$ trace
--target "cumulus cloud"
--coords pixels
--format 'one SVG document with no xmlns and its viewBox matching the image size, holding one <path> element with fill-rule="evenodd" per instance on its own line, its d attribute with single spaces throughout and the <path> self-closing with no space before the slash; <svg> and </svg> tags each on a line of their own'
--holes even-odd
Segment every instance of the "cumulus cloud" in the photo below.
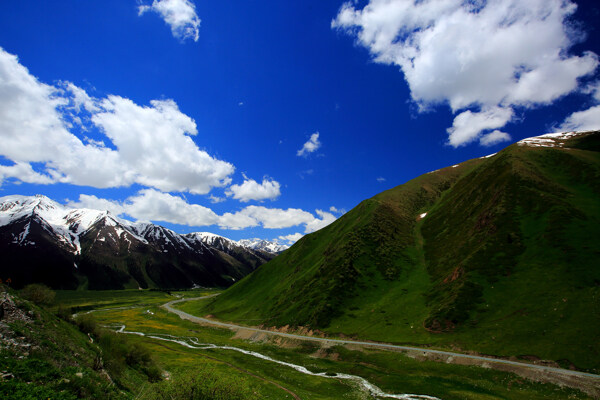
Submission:
<svg viewBox="0 0 600 400">
<path fill-rule="evenodd" d="M 220 203 L 226 201 L 226 199 L 225 198 L 212 195 L 210 195 L 209 198 L 210 202 L 214 204 Z"/>
<path fill-rule="evenodd" d="M 377 177 L 376 180 L 381 183 L 385 182 L 386 180 L 386 178 L 382 177 Z"/>
<path fill-rule="evenodd" d="M 463 112 L 455 117 L 452 127 L 447 130 L 449 137 L 449 144 L 455 147 L 467 144 L 479 138 L 483 131 L 502 127 L 513 118 L 513 111 L 509 108 L 494 107 L 474 113 L 468 110 Z"/>
<path fill-rule="evenodd" d="M 340 214 L 345 214 L 346 212 L 346 210 L 344 209 L 339 209 L 334 206 L 331 206 L 329 210 L 331 213 Z"/>
<path fill-rule="evenodd" d="M 226 193 L 226 195 L 242 202 L 247 202 L 251 200 L 263 200 L 267 199 L 274 200 L 280 196 L 280 185 L 277 181 L 264 177 L 261 184 L 252 179 L 247 178 L 244 174 L 245 181 L 240 185 L 235 184 L 230 186 Z"/>
<path fill-rule="evenodd" d="M 309 140 L 305 143 L 301 149 L 297 151 L 297 156 L 305 156 L 309 154 L 314 152 L 321 147 L 321 143 L 319 140 L 319 132 L 317 132 L 312 134 Z"/>
<path fill-rule="evenodd" d="M 279 238 L 278 239 L 283 241 L 287 243 L 285 244 L 291 245 L 293 244 L 303 237 L 304 235 L 300 233 L 296 233 L 292 234 L 283 236 L 279 236 Z"/>
<path fill-rule="evenodd" d="M 336 220 L 336 218 L 333 214 L 317 209 L 316 212 L 320 218 L 315 218 L 311 221 L 306 224 L 305 229 L 305 233 L 309 233 L 314 232 L 323 228 L 327 226 Z"/>
<path fill-rule="evenodd" d="M 10 178 L 17 178 L 20 182 L 39 184 L 49 184 L 54 182 L 52 178 L 46 175 L 41 174 L 35 171 L 29 163 L 18 162 L 13 165 L 8 166 L 4 165 L 0 165 L 0 186 L 4 180 Z"/>
<path fill-rule="evenodd" d="M 313 223 L 316 218 L 310 213 L 300 209 L 290 208 L 286 210 L 275 208 L 268 208 L 260 206 L 249 206 L 235 213 L 224 213 L 220 220 L 220 225 L 222 228 L 235 229 L 240 229 L 262 225 L 264 228 L 273 229 L 281 229 L 303 224 L 307 225 Z"/>
<path fill-rule="evenodd" d="M 80 194 L 78 201 L 70 200 L 67 201 L 67 205 L 74 208 L 86 208 L 95 210 L 108 211 L 115 215 L 119 215 L 126 214 L 126 208 L 123 202 L 107 199 L 96 197 L 98 196 L 90 195 Z"/>
<path fill-rule="evenodd" d="M 144 189 L 122 202 L 100 198 L 90 195 L 80 195 L 79 201 L 72 201 L 68 203 L 69 206 L 77 208 L 90 208 L 94 209 L 107 210 L 116 215 L 121 215 L 125 214 L 137 220 L 144 221 L 158 221 L 191 226 L 204 226 L 213 225 L 218 222 L 218 216 L 211 210 L 205 207 L 194 204 L 190 204 L 180 197 L 165 193 L 152 189 Z"/>
<path fill-rule="evenodd" d="M 592 95 L 595 101 L 600 103 L 600 81 L 597 81 L 587 86 L 585 93 L 589 94 L 593 94 Z"/>
<path fill-rule="evenodd" d="M 577 6 L 569 0 L 491 0 L 486 2 L 455 0 L 371 0 L 363 9 L 356 8 L 356 2 L 345 2 L 331 25 L 356 37 L 357 43 L 367 48 L 376 62 L 399 66 L 409 86 L 412 98 L 423 111 L 440 104 L 448 104 L 454 113 L 464 110 L 448 131 L 451 145 L 456 147 L 476 140 L 486 131 L 501 128 L 510 121 L 515 107 L 532 108 L 547 104 L 578 89 L 578 79 L 592 73 L 598 65 L 598 56 L 590 51 L 578 56 L 567 52 L 581 37 L 567 22 Z M 459 126 L 463 119 L 469 119 L 477 124 L 476 128 L 469 129 Z M 495 114 L 495 118 L 485 118 L 491 112 Z"/>
<path fill-rule="evenodd" d="M 138 15 L 142 15 L 147 12 L 152 12 L 156 13 L 170 26 L 173 36 L 181 40 L 191 39 L 197 42 L 199 35 L 199 28 L 201 21 L 196 12 L 194 3 L 189 0 L 154 0 L 151 5 L 140 5 L 138 8 Z"/>
<path fill-rule="evenodd" d="M 600 129 L 600 81 L 595 81 L 586 87 L 583 92 L 592 96 L 592 102 L 597 103 L 585 110 L 575 112 L 570 115 L 559 125 L 554 127 L 554 130 L 562 132 L 567 131 L 579 131 L 596 130 Z"/>
<path fill-rule="evenodd" d="M 59 182 L 103 188 L 128 186 L 138 184 L 166 191 L 179 191 L 205 195 L 214 187 L 223 187 L 230 183 L 234 168 L 231 164 L 214 158 L 197 146 L 190 136 L 198 135 L 195 121 L 181 112 L 174 100 L 152 100 L 149 106 L 141 106 L 129 99 L 112 95 L 102 99 L 93 98 L 72 83 L 62 82 L 56 87 L 38 81 L 14 56 L 0 49 L 0 154 L 19 166 L 9 170 L 5 168 L 3 174 L 27 182 L 52 183 Z M 69 120 L 83 125 L 83 131 L 98 130 L 102 140 L 86 138 L 82 141 L 71 129 L 73 124 Z M 37 163 L 34 171 L 31 163 Z"/>
<path fill-rule="evenodd" d="M 184 191 L 199 194 L 208 193 L 212 187 L 225 186 L 232 180 L 228 176 L 233 173 L 233 166 L 226 162 L 215 159 L 197 147 L 190 136 L 197 134 L 196 124 L 191 118 L 180 112 L 176 103 L 172 100 L 153 100 L 150 107 L 137 105 L 133 101 L 117 96 L 109 96 L 101 102 L 102 111 L 93 115 L 92 122 L 101 129 L 117 148 L 120 160 L 133 175 L 130 179 L 137 183 L 165 191 Z"/>
<path fill-rule="evenodd" d="M 596 130 L 600 129 L 600 104 L 595 106 L 591 107 L 586 110 L 575 112 L 568 116 L 562 124 L 555 128 L 555 131 L 563 132 L 566 131 L 579 131 Z"/>
<path fill-rule="evenodd" d="M 195 204 L 191 204 L 180 197 L 158 191 L 154 189 L 144 189 L 122 202 L 113 200 L 99 198 L 92 195 L 80 195 L 79 201 L 70 201 L 67 205 L 77 208 L 90 208 L 110 211 L 116 215 L 127 215 L 137 220 L 165 222 L 195 227 L 217 225 L 222 228 L 236 230 L 260 226 L 267 229 L 281 229 L 295 226 L 304 225 L 306 233 L 313 232 L 333 222 L 336 218 L 331 214 L 320 210 L 316 210 L 317 217 L 311 213 L 300 209 L 288 208 L 290 209 L 269 208 L 258 206 L 248 206 L 234 213 L 226 213 L 219 215 L 209 208 Z"/>
<path fill-rule="evenodd" d="M 493 146 L 493 145 L 511 140 L 511 136 L 507 133 L 497 130 L 492 131 L 492 132 L 485 134 L 481 137 L 479 141 L 482 146 Z"/>
</svg>

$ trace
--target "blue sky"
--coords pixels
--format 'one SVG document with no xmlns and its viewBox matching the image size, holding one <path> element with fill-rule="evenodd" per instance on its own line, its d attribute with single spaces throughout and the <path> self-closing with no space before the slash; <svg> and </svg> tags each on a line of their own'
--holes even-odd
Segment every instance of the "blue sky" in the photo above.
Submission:
<svg viewBox="0 0 600 400">
<path fill-rule="evenodd" d="M 106 208 L 132 219 L 151 220 L 180 232 L 209 231 L 235 239 L 255 237 L 292 241 L 327 224 L 363 200 L 424 173 L 495 152 L 520 139 L 559 130 L 600 129 L 600 94 L 598 62 L 600 6 L 593 2 L 546 0 L 433 1 L 375 0 L 346 3 L 342 0 L 288 2 L 284 1 L 116 0 L 64 0 L 53 2 L 22 0 L 3 3 L 0 15 L 0 195 L 41 193 L 75 207 Z"/>
</svg>

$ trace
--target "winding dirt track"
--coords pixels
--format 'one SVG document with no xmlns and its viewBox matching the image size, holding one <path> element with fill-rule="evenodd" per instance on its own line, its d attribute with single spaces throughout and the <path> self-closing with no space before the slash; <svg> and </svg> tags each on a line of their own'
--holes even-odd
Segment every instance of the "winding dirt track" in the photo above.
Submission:
<svg viewBox="0 0 600 400">
<path fill-rule="evenodd" d="M 175 304 L 188 301 L 199 300 L 217 296 L 217 294 L 207 296 L 174 300 L 160 306 L 168 311 L 177 314 L 180 318 L 197 323 L 222 327 L 234 330 L 240 330 L 256 332 L 293 339 L 311 341 L 332 344 L 353 345 L 377 348 L 387 350 L 407 352 L 414 356 L 441 360 L 447 363 L 473 365 L 513 372 L 531 379 L 555 383 L 582 390 L 594 397 L 600 398 L 600 375 L 583 372 L 508 360 L 439 350 L 374 342 L 323 338 L 279 332 L 216 321 L 195 316 L 172 307 Z"/>
</svg>

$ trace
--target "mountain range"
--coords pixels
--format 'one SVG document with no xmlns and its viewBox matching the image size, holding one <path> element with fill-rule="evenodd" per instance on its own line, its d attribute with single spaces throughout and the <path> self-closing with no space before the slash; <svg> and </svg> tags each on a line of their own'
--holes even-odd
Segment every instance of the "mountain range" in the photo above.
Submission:
<svg viewBox="0 0 600 400">
<path fill-rule="evenodd" d="M 561 366 L 600 371 L 600 210 L 600 131 L 549 134 L 522 140 L 497 153 L 430 172 L 364 201 L 330 225 L 304 237 L 277 258 L 267 263 L 211 301 L 198 312 L 231 321 L 254 321 L 265 326 L 304 327 L 334 335 L 395 343 L 429 345 L 501 356 L 551 360 Z"/>
<path fill-rule="evenodd" d="M 78 288 L 99 289 L 142 288 L 186 288 L 197 286 L 225 287 L 240 279 L 288 247 L 256 238 L 237 242 L 208 232 L 199 232 L 182 235 L 161 226 L 150 223 L 132 222 L 118 217 L 107 211 L 87 209 L 73 209 L 62 205 L 42 195 L 30 196 L 13 195 L 0 198 L 0 247 L 3 257 L 0 279 L 9 279 L 15 288 L 33 282 L 43 282 L 55 288 L 72 289 Z"/>
</svg>

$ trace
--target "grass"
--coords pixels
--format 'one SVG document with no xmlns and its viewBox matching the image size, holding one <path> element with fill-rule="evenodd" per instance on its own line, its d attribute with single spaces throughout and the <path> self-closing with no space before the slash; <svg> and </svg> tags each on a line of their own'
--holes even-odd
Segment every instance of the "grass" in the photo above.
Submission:
<svg viewBox="0 0 600 400">
<path fill-rule="evenodd" d="M 507 373 L 475 367 L 452 365 L 428 361 L 418 361 L 403 354 L 371 350 L 353 350 L 340 346 L 321 349 L 319 345 L 297 341 L 286 341 L 277 345 L 272 342 L 251 342 L 234 338 L 232 331 L 202 326 L 182 320 L 154 305 L 144 308 L 113 310 L 100 310 L 94 314 L 100 323 L 109 325 L 127 323 L 127 330 L 195 337 L 202 343 L 232 346 L 261 353 L 275 359 L 304 366 L 314 372 L 345 373 L 361 376 L 388 392 L 395 393 L 416 393 L 432 395 L 445 399 L 498 399 L 587 398 L 579 392 L 550 385 L 534 383 Z M 295 371 L 289 368 L 230 350 L 214 349 L 199 350 L 186 348 L 177 344 L 132 335 L 132 340 L 137 341 L 148 347 L 164 369 L 177 376 L 185 370 L 214 370 L 217 375 L 243 381 L 258 398 L 270 398 L 279 399 L 292 398 L 290 394 L 277 386 L 282 386 L 303 398 L 317 399 L 364 398 L 364 394 L 353 384 L 341 380 L 310 376 Z M 194 303 L 181 303 L 181 309 L 185 305 Z"/>
<path fill-rule="evenodd" d="M 252 325 L 307 327 L 320 330 L 334 336 L 346 336 L 402 344 L 416 344 L 524 359 L 538 358 L 552 360 L 562 366 L 600 373 L 600 345 L 597 334 L 600 330 L 600 269 L 598 265 L 600 228 L 600 157 L 597 151 L 600 134 L 596 133 L 585 139 L 585 146 L 573 140 L 566 149 L 511 146 L 491 158 L 474 160 L 424 175 L 363 202 L 328 227 L 304 237 L 294 246 L 215 298 L 195 305 L 187 304 L 181 306 L 197 315 L 211 314 L 223 320 Z"/>
<path fill-rule="evenodd" d="M 28 346 L 5 346 L 0 353 L 0 370 L 13 375 L 11 380 L 0 381 L 0 397 L 15 399 L 35 399 L 40 398 L 63 399 L 88 398 L 127 399 L 133 389 L 148 379 L 144 374 L 125 366 L 120 376 L 113 375 L 113 380 L 117 385 L 112 385 L 101 372 L 102 359 L 109 360 L 96 343 L 91 343 L 88 337 L 74 325 L 63 320 L 47 310 L 17 297 L 15 303 L 33 319 L 29 322 L 18 320 L 9 323 L 6 329 L 21 342 Z"/>
<path fill-rule="evenodd" d="M 79 311 L 85 311 L 91 309 L 121 307 L 161 304 L 174 299 L 178 296 L 183 296 L 190 297 L 207 295 L 208 294 L 219 293 L 219 289 L 198 289 L 183 291 L 140 290 L 136 289 L 130 289 L 126 290 L 106 290 L 100 291 L 78 290 L 60 290 L 56 291 L 56 305 L 72 309 L 76 312 Z"/>
</svg>

